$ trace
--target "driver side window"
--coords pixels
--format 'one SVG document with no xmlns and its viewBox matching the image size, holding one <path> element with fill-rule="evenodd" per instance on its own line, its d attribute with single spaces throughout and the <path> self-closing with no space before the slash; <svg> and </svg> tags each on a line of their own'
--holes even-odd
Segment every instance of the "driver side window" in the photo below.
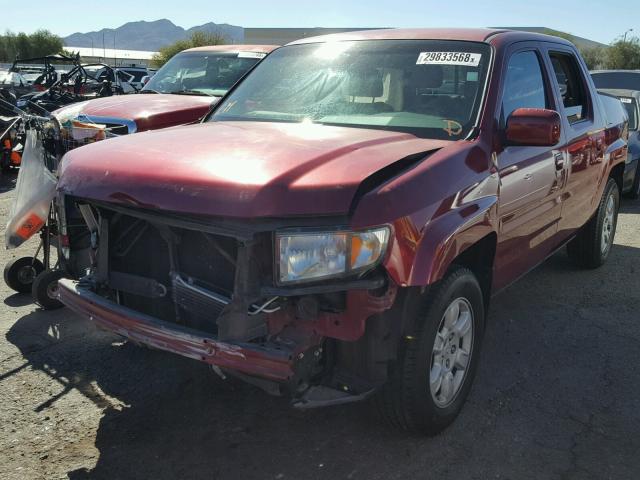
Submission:
<svg viewBox="0 0 640 480">
<path fill-rule="evenodd" d="M 526 51 L 517 53 L 511 57 L 508 64 L 502 101 L 501 124 L 503 128 L 506 126 L 506 121 L 513 111 L 520 108 L 548 108 L 547 95 L 541 65 L 537 54 L 533 51 Z"/>
</svg>

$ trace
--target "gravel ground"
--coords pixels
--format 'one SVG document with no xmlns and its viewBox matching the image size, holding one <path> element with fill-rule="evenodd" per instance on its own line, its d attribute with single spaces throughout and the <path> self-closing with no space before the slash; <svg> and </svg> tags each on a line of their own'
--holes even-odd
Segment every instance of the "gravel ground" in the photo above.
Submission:
<svg viewBox="0 0 640 480">
<path fill-rule="evenodd" d="M 637 350 L 640 339 L 640 201 L 624 203 L 610 263 L 598 271 L 577 271 L 561 252 L 494 300 L 485 338 L 483 356 L 474 387 L 460 418 L 445 432 L 434 439 L 409 436 L 381 427 L 363 404 L 305 412 L 293 411 L 284 399 L 273 398 L 252 387 L 216 378 L 204 365 L 166 353 L 138 348 L 91 328 L 89 323 L 63 309 L 46 313 L 34 307 L 27 296 L 14 294 L 2 283 L 0 293 L 5 302 L 0 312 L 0 479 L 102 478 L 331 479 L 485 478 L 631 479 L 640 476 L 640 381 Z M 12 180 L 4 176 L 0 185 L 0 218 L 5 218 L 12 198 Z M 19 250 L 1 253 L 1 264 L 13 256 L 33 253 L 33 244 Z"/>
</svg>

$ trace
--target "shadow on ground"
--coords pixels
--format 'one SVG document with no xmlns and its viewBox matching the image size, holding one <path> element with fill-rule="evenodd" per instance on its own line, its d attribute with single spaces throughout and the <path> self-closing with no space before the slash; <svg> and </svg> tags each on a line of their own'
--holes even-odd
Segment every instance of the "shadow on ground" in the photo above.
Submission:
<svg viewBox="0 0 640 480">
<path fill-rule="evenodd" d="M 173 478 L 290 479 L 323 478 L 383 479 L 432 478 L 633 478 L 639 470 L 640 379 L 636 373 L 640 295 L 636 273 L 640 271 L 640 250 L 616 245 L 609 265 L 597 271 L 578 271 L 560 253 L 495 299 L 484 342 L 483 358 L 471 396 L 459 419 L 443 434 L 432 439 L 409 436 L 380 426 L 365 404 L 303 412 L 292 410 L 285 399 L 271 397 L 240 382 L 220 380 L 201 363 L 115 341 L 113 336 L 92 330 L 87 323 L 63 310 L 55 312 L 36 311 L 20 319 L 10 330 L 6 338 L 20 349 L 30 367 L 44 371 L 66 388 L 35 409 L 44 410 L 72 389 L 78 390 L 104 411 L 95 442 L 100 455 L 95 468 L 69 471 L 70 479 Z M 108 398 L 116 398 L 125 408 L 116 408 Z"/>
<path fill-rule="evenodd" d="M 17 177 L 17 170 L 12 170 L 8 172 L 0 172 L 0 193 L 6 192 L 15 188 Z"/>
</svg>

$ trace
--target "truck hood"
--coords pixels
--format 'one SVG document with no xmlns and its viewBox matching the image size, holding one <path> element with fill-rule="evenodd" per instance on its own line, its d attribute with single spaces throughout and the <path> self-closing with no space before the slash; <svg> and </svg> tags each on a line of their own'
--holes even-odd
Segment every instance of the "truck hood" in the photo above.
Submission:
<svg viewBox="0 0 640 480">
<path fill-rule="evenodd" d="M 348 212 L 357 189 L 364 179 L 406 157 L 433 151 L 451 143 L 446 141 L 421 139 L 409 134 L 370 129 L 301 124 L 254 122 L 212 122 L 122 137 L 92 144 L 69 152 L 63 159 L 59 187 L 62 192 L 83 198 L 185 213 L 248 218 L 253 217 L 277 217 L 299 215 L 340 215 Z"/>
<path fill-rule="evenodd" d="M 82 115 L 117 119 L 134 120 L 137 126 L 137 131 L 162 128 L 192 122 L 206 114 L 212 106 L 218 101 L 220 97 L 166 94 L 131 94 L 99 98 L 67 106 L 55 111 L 54 115 L 60 119 Z"/>
</svg>

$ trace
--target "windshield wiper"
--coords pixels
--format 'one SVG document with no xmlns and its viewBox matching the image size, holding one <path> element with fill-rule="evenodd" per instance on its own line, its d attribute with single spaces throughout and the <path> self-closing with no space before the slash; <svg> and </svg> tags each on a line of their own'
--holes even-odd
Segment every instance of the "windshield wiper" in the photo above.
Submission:
<svg viewBox="0 0 640 480">
<path fill-rule="evenodd" d="M 176 91 L 172 91 L 167 93 L 174 94 L 190 95 L 207 96 L 211 96 L 211 95 L 201 91 L 193 90 L 180 90 Z"/>
<path fill-rule="evenodd" d="M 161 93 L 157 91 L 149 88 L 150 89 L 144 89 L 139 91 L 139 93 L 146 94 L 157 94 Z"/>
</svg>

